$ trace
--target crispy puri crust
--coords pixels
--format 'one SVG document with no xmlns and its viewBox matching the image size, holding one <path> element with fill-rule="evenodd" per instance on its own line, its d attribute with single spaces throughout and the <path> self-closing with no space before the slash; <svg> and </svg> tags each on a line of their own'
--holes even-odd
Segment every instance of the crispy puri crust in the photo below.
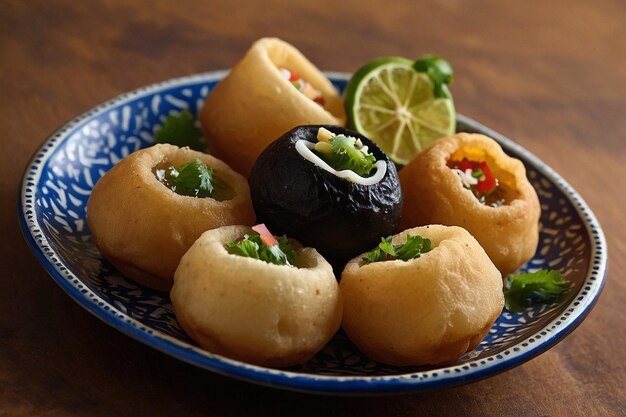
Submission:
<svg viewBox="0 0 626 417">
<path fill-rule="evenodd" d="M 343 327 L 350 338 L 364 353 L 374 360 L 399 366 L 433 364 L 452 361 L 473 348 L 482 340 L 500 313 L 504 304 L 501 275 L 476 240 L 463 228 L 432 225 L 407 230 L 393 237 L 394 244 L 404 243 L 407 234 L 417 235 L 428 238 L 432 241 L 434 249 L 418 258 L 406 262 L 399 260 L 361 265 L 364 254 L 346 264 L 340 283 L 344 304 Z"/>
<path fill-rule="evenodd" d="M 402 224 L 402 228 L 431 224 L 457 225 L 466 229 L 478 240 L 492 260 L 504 276 L 514 271 L 530 259 L 534 255 L 538 242 L 538 230 L 540 211 L 539 201 L 536 193 L 526 177 L 525 168 L 520 161 L 505 154 L 498 143 L 484 135 L 462 133 L 440 139 L 413 159 L 399 174 L 405 198 Z M 456 158 L 469 155 L 470 159 L 487 161 L 494 174 L 507 189 L 509 203 L 497 208 L 482 205 L 469 190 L 464 189 L 456 174 L 446 164 L 452 157 Z"/>
<path fill-rule="evenodd" d="M 177 318 L 182 328 L 201 346 L 208 351 L 251 363 L 265 366 L 282 367 L 305 362 L 324 346 L 340 326 L 342 311 L 341 295 L 331 267 L 315 249 L 296 246 L 298 268 L 274 265 L 258 260 L 230 254 L 224 248 L 225 243 L 236 240 L 252 230 L 244 226 L 228 226 L 205 232 L 184 255 L 175 274 L 174 284 L 170 295 Z"/>
<path fill-rule="evenodd" d="M 105 257 L 124 274 L 149 287 L 167 291 L 171 286 L 174 272 L 182 256 L 196 239 L 206 230 L 230 224 L 254 224 L 255 218 L 246 180 L 221 161 L 211 156 L 185 148 L 162 144 L 135 152 L 117 164 L 98 181 L 89 198 L 87 209 L 87 220 L 97 246 Z M 176 167 L 197 158 L 213 167 L 217 175 L 232 187 L 236 195 L 231 200 L 219 201 L 209 198 L 198 198 L 178 195 L 159 182 L 151 170 L 161 162 L 171 162 Z"/>
<path fill-rule="evenodd" d="M 201 123 L 207 137 L 211 151 L 231 165 L 234 169 L 247 177 L 256 158 L 267 145 L 292 128 L 299 125 L 318 124 L 345 125 L 345 114 L 342 101 L 335 89 L 325 76 L 293 46 L 277 38 L 264 38 L 255 42 L 242 59 L 208 96 L 200 115 Z M 297 73 L 321 92 L 326 102 L 323 108 L 302 94 L 283 78 L 278 69 L 283 66 Z"/>
</svg>

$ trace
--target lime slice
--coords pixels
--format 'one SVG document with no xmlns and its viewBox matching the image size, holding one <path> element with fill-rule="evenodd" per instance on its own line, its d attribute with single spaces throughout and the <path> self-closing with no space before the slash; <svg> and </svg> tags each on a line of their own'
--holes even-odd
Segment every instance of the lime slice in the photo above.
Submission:
<svg viewBox="0 0 626 417">
<path fill-rule="evenodd" d="M 405 166 L 419 152 L 441 137 L 453 134 L 455 130 L 455 112 L 453 102 L 445 85 L 447 97 L 437 98 L 434 94 L 434 86 L 427 73 L 415 71 L 413 61 L 399 57 L 383 57 L 372 61 L 357 71 L 351 79 L 346 89 L 345 104 L 349 123 L 349 127 L 365 135 L 377 143 L 394 162 Z"/>
</svg>

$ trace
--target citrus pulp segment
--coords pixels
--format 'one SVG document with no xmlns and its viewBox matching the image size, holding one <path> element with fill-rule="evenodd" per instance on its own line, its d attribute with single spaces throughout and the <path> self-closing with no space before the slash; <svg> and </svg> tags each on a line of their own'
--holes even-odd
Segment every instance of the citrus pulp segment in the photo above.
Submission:
<svg viewBox="0 0 626 417">
<path fill-rule="evenodd" d="M 418 153 L 437 139 L 455 133 L 455 112 L 452 98 L 435 98 L 433 84 L 427 74 L 415 71 L 411 66 L 412 62 L 393 57 L 374 61 L 358 71 L 348 85 L 346 92 L 346 107 L 351 127 L 369 137 L 381 147 L 396 163 L 405 165 Z"/>
</svg>

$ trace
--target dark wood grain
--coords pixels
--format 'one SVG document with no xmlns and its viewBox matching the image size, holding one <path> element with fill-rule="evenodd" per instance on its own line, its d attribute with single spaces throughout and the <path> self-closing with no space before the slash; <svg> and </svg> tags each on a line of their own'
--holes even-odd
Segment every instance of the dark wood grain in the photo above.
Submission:
<svg viewBox="0 0 626 417">
<path fill-rule="evenodd" d="M 0 4 L 0 234 L 0 416 L 94 416 L 297 415 L 454 415 L 517 416 L 626 415 L 625 307 L 626 285 L 626 190 L 624 186 L 626 145 L 626 3 L 620 0 L 527 2 L 437 0 L 417 2 L 331 1 L 280 2 L 230 1 L 201 2 L 181 1 L 14 1 Z M 47 136 L 68 119 L 117 94 L 164 79 L 232 66 L 255 38 L 271 34 L 292 42 L 322 69 L 351 71 L 379 54 L 415 57 L 431 51 L 450 59 L 457 71 L 453 90 L 458 110 L 513 138 L 549 164 L 583 195 L 598 217 L 608 236 L 610 262 L 607 284 L 596 308 L 576 331 L 553 349 L 512 371 L 469 385 L 425 394 L 356 398 L 319 397 L 258 387 L 196 369 L 129 339 L 85 312 L 58 288 L 30 253 L 19 231 L 16 205 L 20 177 L 30 156 Z"/>
</svg>

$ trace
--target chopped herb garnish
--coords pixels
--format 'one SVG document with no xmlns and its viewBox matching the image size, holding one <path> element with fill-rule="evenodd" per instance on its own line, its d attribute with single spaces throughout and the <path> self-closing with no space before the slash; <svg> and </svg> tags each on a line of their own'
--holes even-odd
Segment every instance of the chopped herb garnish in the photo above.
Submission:
<svg viewBox="0 0 626 417">
<path fill-rule="evenodd" d="M 196 197 L 206 197 L 210 196 L 214 188 L 213 184 L 214 172 L 212 168 L 208 167 L 205 163 L 197 159 L 179 167 L 170 166 L 168 169 L 156 171 L 157 178 L 166 185 L 173 191 L 180 195 Z"/>
<path fill-rule="evenodd" d="M 391 236 L 386 238 L 381 238 L 381 242 L 378 247 L 374 250 L 367 253 L 365 258 L 362 259 L 365 264 L 376 262 L 381 262 L 389 260 L 394 259 L 396 254 L 395 249 L 391 241 Z"/>
<path fill-rule="evenodd" d="M 210 197 L 218 201 L 223 201 L 233 198 L 235 194 L 233 189 L 224 181 L 217 176 L 213 169 L 200 160 L 197 159 L 181 166 L 176 167 L 166 162 L 156 166 L 153 171 L 158 180 L 174 192 L 180 195 L 203 198 Z"/>
<path fill-rule="evenodd" d="M 369 175 L 371 171 L 376 165 L 376 160 L 375 156 L 361 149 L 356 147 L 357 139 L 353 137 L 340 134 L 332 137 L 329 141 L 330 147 L 327 146 L 328 151 L 317 151 L 316 153 L 326 162 L 337 171 L 346 170 L 351 170 L 360 176 L 364 177 Z"/>
<path fill-rule="evenodd" d="M 406 235 L 406 243 L 399 245 L 392 245 L 392 237 L 382 238 L 378 248 L 368 253 L 364 259 L 363 257 L 363 263 L 367 264 L 375 262 L 380 262 L 399 259 L 405 261 L 417 258 L 422 254 L 429 252 L 431 249 L 431 240 L 417 236 Z"/>
<path fill-rule="evenodd" d="M 483 171 L 479 168 L 475 168 L 472 172 L 472 176 L 477 179 L 480 180 L 481 180 L 481 178 L 485 177 L 485 175 Z"/>
<path fill-rule="evenodd" d="M 449 62 L 435 55 L 424 55 L 414 63 L 413 68 L 419 72 L 424 72 L 427 74 L 434 86 L 434 96 L 437 98 L 450 98 L 450 93 L 447 86 L 451 84 L 453 80 L 453 69 Z"/>
<path fill-rule="evenodd" d="M 171 177 L 170 181 L 172 185 L 172 189 L 179 194 L 198 197 L 209 196 L 212 192 L 214 188 L 212 182 L 214 175 L 214 170 L 198 159 L 197 159 L 178 168 L 176 176 Z M 177 171 L 173 169 L 172 173 Z"/>
<path fill-rule="evenodd" d="M 562 274 L 557 270 L 547 270 L 543 269 L 532 273 L 521 273 L 514 275 L 510 275 L 506 278 L 504 292 L 506 309 L 512 312 L 518 312 L 522 311 L 526 308 L 539 303 L 548 303 L 558 301 L 571 288 L 571 283 L 563 278 Z"/>
<path fill-rule="evenodd" d="M 192 149 L 200 151 L 204 150 L 204 145 L 201 140 L 202 136 L 201 130 L 196 127 L 193 115 L 188 110 L 184 110 L 178 115 L 171 115 L 167 116 L 160 130 L 155 133 L 155 143 L 167 143 L 182 147 L 188 147 Z"/>
<path fill-rule="evenodd" d="M 225 245 L 226 250 L 230 254 L 258 259 L 272 264 L 281 265 L 295 265 L 295 252 L 285 235 L 277 238 L 278 243 L 268 247 L 263 241 L 260 235 L 256 233 L 245 234 L 243 238 L 237 241 L 230 242 Z"/>
</svg>

